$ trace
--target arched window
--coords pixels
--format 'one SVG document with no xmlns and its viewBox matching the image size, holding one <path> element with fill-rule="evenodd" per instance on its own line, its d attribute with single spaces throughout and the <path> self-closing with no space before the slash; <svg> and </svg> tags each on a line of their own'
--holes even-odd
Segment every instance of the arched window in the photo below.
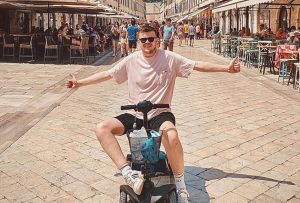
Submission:
<svg viewBox="0 0 300 203">
<path fill-rule="evenodd" d="M 285 6 L 283 6 L 280 8 L 279 19 L 279 28 L 287 28 L 288 26 L 288 21 L 287 23 L 288 15 L 287 10 Z"/>
</svg>

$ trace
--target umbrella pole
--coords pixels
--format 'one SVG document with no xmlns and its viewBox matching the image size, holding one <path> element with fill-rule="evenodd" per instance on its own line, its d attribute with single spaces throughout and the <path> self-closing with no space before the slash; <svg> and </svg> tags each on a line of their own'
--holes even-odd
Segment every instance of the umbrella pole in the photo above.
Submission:
<svg viewBox="0 0 300 203">
<path fill-rule="evenodd" d="M 48 10 L 47 8 L 48 14 L 48 30 L 50 27 L 50 4 L 48 0 L 47 5 L 48 3 Z"/>
</svg>

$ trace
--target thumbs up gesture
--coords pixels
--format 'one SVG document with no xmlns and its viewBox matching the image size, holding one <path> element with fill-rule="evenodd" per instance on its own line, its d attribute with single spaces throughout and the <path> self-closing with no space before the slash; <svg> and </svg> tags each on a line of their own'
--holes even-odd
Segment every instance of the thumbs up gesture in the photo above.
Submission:
<svg viewBox="0 0 300 203">
<path fill-rule="evenodd" d="M 231 73 L 236 73 L 240 72 L 240 65 L 238 59 L 238 57 L 234 58 L 230 63 L 228 68 L 228 72 Z"/>
<path fill-rule="evenodd" d="M 65 84 L 66 87 L 69 88 L 75 88 L 79 87 L 78 83 L 74 75 L 72 74 L 70 74 L 71 79 L 68 79 Z"/>
</svg>

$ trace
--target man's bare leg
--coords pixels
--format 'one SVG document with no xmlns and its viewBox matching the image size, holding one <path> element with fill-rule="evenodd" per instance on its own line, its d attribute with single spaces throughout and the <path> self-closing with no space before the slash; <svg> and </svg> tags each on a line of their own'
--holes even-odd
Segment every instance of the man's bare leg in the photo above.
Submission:
<svg viewBox="0 0 300 203">
<path fill-rule="evenodd" d="M 100 143 L 102 147 L 118 168 L 119 170 L 126 162 L 126 161 L 125 157 L 115 136 L 117 135 L 121 135 L 124 131 L 124 127 L 122 123 L 118 120 L 114 118 L 112 118 L 105 121 L 104 121 L 97 125 L 95 132 Z"/>
<path fill-rule="evenodd" d="M 163 130 L 163 133 L 162 142 L 165 148 L 168 158 L 168 160 L 172 169 L 172 170 L 175 175 L 184 173 L 184 164 L 183 149 L 180 141 L 178 135 L 177 131 L 173 123 L 166 121 L 161 125 L 160 130 Z"/>
<path fill-rule="evenodd" d="M 171 166 L 174 175 L 176 187 L 178 192 L 178 202 L 181 202 L 188 203 L 189 194 L 188 194 L 184 180 L 184 158 L 183 149 L 180 141 L 178 135 L 178 133 L 174 125 L 170 121 L 166 121 L 161 125 L 160 129 L 163 130 L 163 134 L 162 141 L 166 151 L 169 163 Z"/>
<path fill-rule="evenodd" d="M 115 164 L 121 171 L 126 183 L 133 189 L 136 194 L 140 195 L 143 187 L 144 180 L 143 176 L 140 171 L 133 171 L 128 164 L 117 140 L 115 135 L 121 135 L 124 131 L 124 126 L 119 120 L 115 118 L 111 118 L 99 124 L 96 129 L 96 134 L 99 141 L 102 147 Z"/>
</svg>

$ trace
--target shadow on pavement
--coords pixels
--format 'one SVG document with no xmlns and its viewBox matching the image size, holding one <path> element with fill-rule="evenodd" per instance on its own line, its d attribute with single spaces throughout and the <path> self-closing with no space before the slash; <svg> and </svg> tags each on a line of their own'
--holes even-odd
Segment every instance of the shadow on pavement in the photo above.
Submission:
<svg viewBox="0 0 300 203">
<path fill-rule="evenodd" d="M 276 179 L 260 176 L 243 174 L 237 173 L 228 173 L 223 171 L 216 168 L 204 168 L 192 166 L 185 166 L 185 172 L 192 175 L 185 175 L 185 181 L 187 185 L 189 193 L 190 193 L 190 201 L 192 202 L 203 203 L 207 203 L 211 201 L 215 197 L 210 197 L 206 190 L 206 181 L 216 180 L 219 179 L 230 178 L 245 179 L 245 178 L 249 179 L 266 181 L 280 183 L 282 184 L 295 185 L 293 182 L 287 181 L 276 180 Z M 195 176 L 197 177 L 199 178 L 195 178 Z"/>
</svg>

